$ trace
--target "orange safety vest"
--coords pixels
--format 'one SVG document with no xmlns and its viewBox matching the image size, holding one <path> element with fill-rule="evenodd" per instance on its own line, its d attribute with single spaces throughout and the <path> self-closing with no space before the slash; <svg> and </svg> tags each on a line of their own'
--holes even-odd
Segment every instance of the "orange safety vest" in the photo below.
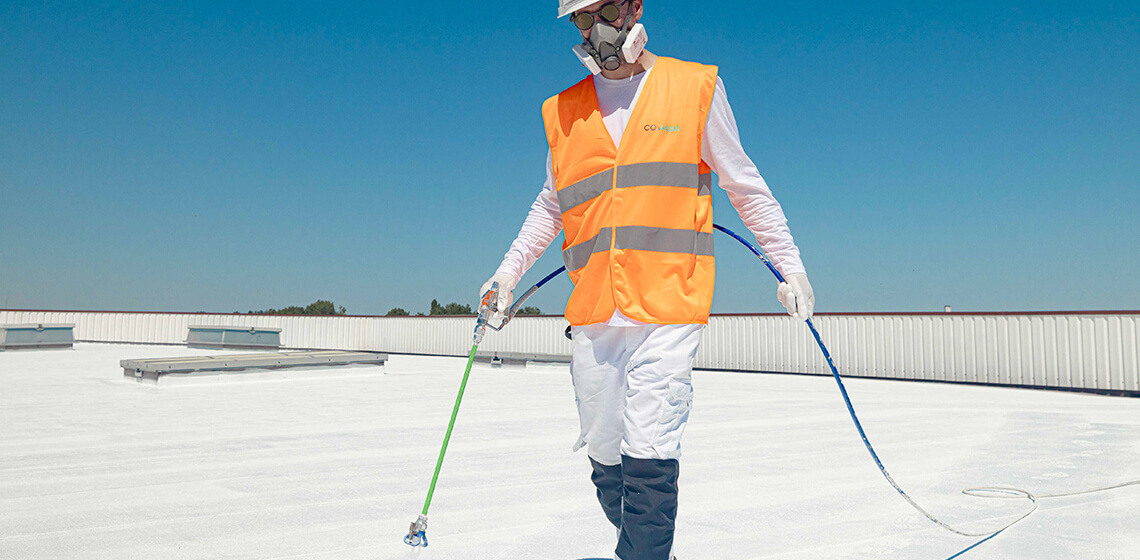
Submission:
<svg viewBox="0 0 1140 560">
<path fill-rule="evenodd" d="M 616 309 L 632 319 L 657 324 L 707 323 L 714 289 L 713 224 L 710 169 L 701 158 L 704 127 L 715 88 L 717 67 L 658 57 L 642 88 L 619 146 L 615 147 L 602 119 L 592 77 L 588 77 L 543 103 L 543 116 L 552 158 L 552 167 L 564 230 L 563 259 L 574 286 L 564 314 L 572 326 L 608 321 Z"/>
</svg>

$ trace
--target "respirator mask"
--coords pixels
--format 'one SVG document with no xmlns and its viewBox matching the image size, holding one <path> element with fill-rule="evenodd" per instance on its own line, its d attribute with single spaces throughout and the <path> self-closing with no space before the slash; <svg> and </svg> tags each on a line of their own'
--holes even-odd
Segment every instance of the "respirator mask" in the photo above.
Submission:
<svg viewBox="0 0 1140 560">
<path fill-rule="evenodd" d="M 590 30 L 590 37 L 572 49 L 583 65 L 594 74 L 607 70 L 617 70 L 623 62 L 635 62 L 643 51 L 647 41 L 647 36 L 643 25 L 639 23 L 632 26 L 629 25 L 634 10 L 628 11 L 619 29 L 609 24 L 620 17 L 620 5 L 627 3 L 628 0 L 619 4 L 607 4 L 596 12 L 579 14 L 572 18 L 572 22 L 581 31 Z"/>
</svg>

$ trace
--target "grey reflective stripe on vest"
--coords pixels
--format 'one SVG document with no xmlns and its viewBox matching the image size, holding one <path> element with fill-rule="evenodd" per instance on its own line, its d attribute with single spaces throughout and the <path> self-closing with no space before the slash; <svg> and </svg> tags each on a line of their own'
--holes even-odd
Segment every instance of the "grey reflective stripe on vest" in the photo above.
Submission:
<svg viewBox="0 0 1140 560">
<path fill-rule="evenodd" d="M 713 234 L 691 230 L 661 228 L 641 226 L 624 226 L 618 228 L 614 246 L 618 249 L 627 249 L 662 252 L 683 253 L 711 256 L 713 252 Z"/>
<path fill-rule="evenodd" d="M 623 188 L 641 186 L 663 186 L 695 188 L 698 196 L 711 194 L 711 173 L 698 174 L 698 166 L 694 164 L 669 162 L 649 162 L 617 166 L 616 188 Z M 579 205 L 594 199 L 615 185 L 612 167 L 557 191 L 557 195 L 560 211 L 564 213 Z"/>
<path fill-rule="evenodd" d="M 714 252 L 714 242 L 712 234 L 690 230 L 636 226 L 623 226 L 616 228 L 617 234 L 613 244 L 615 248 L 621 249 L 690 254 L 706 256 L 712 256 Z M 595 253 L 607 252 L 610 248 L 612 228 L 602 228 L 598 234 L 586 241 L 575 245 L 563 251 L 563 260 L 568 271 L 575 271 L 587 265 L 591 256 Z"/>
<path fill-rule="evenodd" d="M 620 188 L 639 186 L 668 186 L 698 188 L 697 173 L 698 169 L 696 164 L 665 162 L 649 162 L 635 164 L 623 165 L 618 167 L 616 186 Z"/>
<path fill-rule="evenodd" d="M 613 169 L 610 168 L 575 183 L 557 191 L 557 195 L 560 211 L 564 213 L 579 205 L 595 198 L 613 186 Z"/>
<path fill-rule="evenodd" d="M 599 233 L 588 240 L 570 247 L 563 251 L 563 260 L 566 267 L 567 271 L 574 271 L 586 266 L 592 254 L 596 252 L 604 252 L 610 249 L 612 228 L 602 228 Z"/>
</svg>

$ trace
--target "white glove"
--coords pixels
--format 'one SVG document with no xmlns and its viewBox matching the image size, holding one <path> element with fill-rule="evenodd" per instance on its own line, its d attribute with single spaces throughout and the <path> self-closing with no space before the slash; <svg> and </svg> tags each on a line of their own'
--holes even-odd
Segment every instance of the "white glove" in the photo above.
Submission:
<svg viewBox="0 0 1140 560">
<path fill-rule="evenodd" d="M 505 318 L 513 301 L 513 295 L 512 291 L 517 281 L 512 275 L 505 273 L 496 273 L 486 282 L 482 286 L 479 291 L 479 301 L 481 305 L 483 297 L 492 289 L 492 283 L 498 283 L 498 292 L 490 296 L 498 309 L 487 319 L 495 325 Z"/>
<path fill-rule="evenodd" d="M 812 316 L 815 302 L 813 291 L 805 273 L 794 273 L 785 277 L 786 282 L 779 284 L 777 298 L 790 315 L 800 320 L 807 320 Z"/>
</svg>

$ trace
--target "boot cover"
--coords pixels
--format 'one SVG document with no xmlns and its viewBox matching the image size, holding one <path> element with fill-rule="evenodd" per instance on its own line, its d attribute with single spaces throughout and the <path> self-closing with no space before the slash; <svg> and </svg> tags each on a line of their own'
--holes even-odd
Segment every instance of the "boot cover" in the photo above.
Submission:
<svg viewBox="0 0 1140 560">
<path fill-rule="evenodd" d="M 674 459 L 638 459 L 622 455 L 623 499 L 621 533 L 616 551 L 620 560 L 669 560 L 672 547 L 677 509 L 677 483 L 679 471 L 678 461 Z"/>
</svg>

